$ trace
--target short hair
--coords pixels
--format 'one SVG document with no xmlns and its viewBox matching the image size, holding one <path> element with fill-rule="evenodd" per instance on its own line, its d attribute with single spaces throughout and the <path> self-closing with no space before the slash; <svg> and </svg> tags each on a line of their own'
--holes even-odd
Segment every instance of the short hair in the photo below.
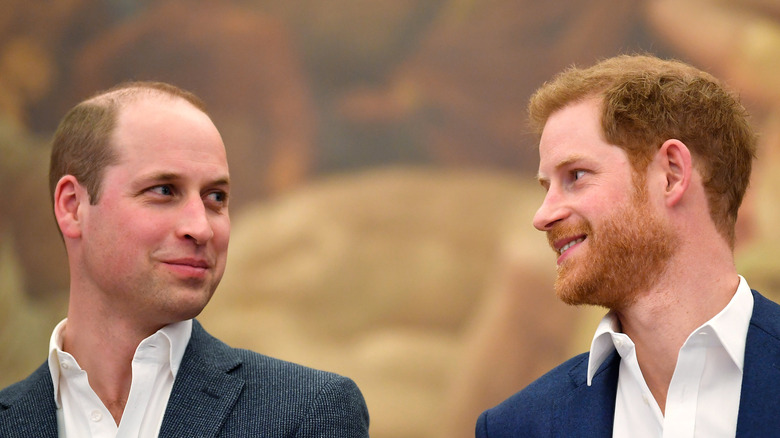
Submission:
<svg viewBox="0 0 780 438">
<path fill-rule="evenodd" d="M 103 172 L 106 167 L 117 163 L 118 155 L 110 140 L 116 125 L 118 114 L 122 107 L 135 100 L 148 96 L 178 98 L 183 99 L 206 114 L 205 104 L 191 92 L 163 82 L 140 81 L 122 83 L 85 100 L 73 107 L 63 118 L 53 136 L 49 173 L 49 187 L 52 198 L 58 181 L 65 175 L 73 175 L 87 190 L 91 204 L 96 204 L 100 196 Z"/>
<path fill-rule="evenodd" d="M 635 172 L 644 172 L 654 155 L 666 140 L 675 139 L 682 141 L 692 151 L 694 166 L 702 177 L 712 221 L 733 249 L 737 214 L 749 182 L 753 160 L 756 153 L 757 136 L 750 126 L 747 112 L 736 96 L 712 75 L 677 60 L 665 60 L 649 55 L 622 55 L 604 60 L 591 67 L 583 69 L 572 67 L 562 72 L 538 89 L 531 98 L 528 106 L 530 123 L 536 133 L 540 135 L 551 114 L 571 104 L 594 97 L 600 100 L 602 133 L 606 141 L 625 150 Z"/>
</svg>

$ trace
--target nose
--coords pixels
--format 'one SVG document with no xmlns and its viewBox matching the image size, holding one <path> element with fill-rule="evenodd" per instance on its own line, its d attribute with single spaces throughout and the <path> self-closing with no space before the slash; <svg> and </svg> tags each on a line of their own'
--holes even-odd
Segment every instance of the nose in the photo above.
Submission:
<svg viewBox="0 0 780 438">
<path fill-rule="evenodd" d="M 552 228 L 554 224 L 566 218 L 569 214 L 569 210 L 565 207 L 560 195 L 551 189 L 546 194 L 542 204 L 537 211 L 533 219 L 533 224 L 535 228 L 541 231 L 548 231 Z"/>
<path fill-rule="evenodd" d="M 186 203 L 181 214 L 179 233 L 180 237 L 185 239 L 192 240 L 198 245 L 202 245 L 209 241 L 214 235 L 214 233 L 207 209 L 199 195 L 194 197 Z"/>
</svg>

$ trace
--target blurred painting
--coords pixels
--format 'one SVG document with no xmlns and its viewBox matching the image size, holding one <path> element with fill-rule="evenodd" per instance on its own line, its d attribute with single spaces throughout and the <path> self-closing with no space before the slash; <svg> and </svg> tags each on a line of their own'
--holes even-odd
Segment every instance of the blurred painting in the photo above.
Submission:
<svg viewBox="0 0 780 438">
<path fill-rule="evenodd" d="M 537 141 L 526 126 L 526 104 L 531 93 L 554 73 L 571 64 L 586 65 L 615 54 L 644 52 L 685 60 L 722 78 L 741 95 L 762 138 L 756 169 L 738 225 L 737 267 L 754 288 L 780 298 L 777 224 L 780 214 L 780 92 L 780 4 L 771 0 L 663 0 L 624 2 L 609 0 L 538 2 L 526 0 L 283 0 L 183 1 L 72 0 L 53 2 L 3 0 L 0 10 L 0 218 L 0 388 L 22 378 L 45 360 L 50 332 L 65 313 L 68 285 L 65 251 L 53 219 L 47 185 L 49 139 L 67 108 L 96 92 L 126 80 L 161 80 L 189 89 L 202 97 L 225 139 L 234 187 L 231 202 L 233 226 L 227 273 L 214 298 L 199 319 L 214 334 L 232 345 L 351 376 L 363 390 L 371 413 L 371 436 L 378 438 L 471 438 L 477 414 L 507 397 L 573 353 L 587 349 L 601 309 L 572 309 L 557 301 L 553 293 L 554 257 L 543 234 L 533 229 L 530 221 L 544 194 L 536 182 Z"/>
</svg>

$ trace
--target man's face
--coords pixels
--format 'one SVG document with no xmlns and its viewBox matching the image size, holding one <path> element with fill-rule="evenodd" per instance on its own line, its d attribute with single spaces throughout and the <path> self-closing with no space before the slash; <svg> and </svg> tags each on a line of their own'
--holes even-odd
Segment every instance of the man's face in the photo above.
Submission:
<svg viewBox="0 0 780 438">
<path fill-rule="evenodd" d="M 534 219 L 534 227 L 547 233 L 551 247 L 558 255 L 558 275 L 555 285 L 557 295 L 568 304 L 592 304 L 620 310 L 631 304 L 641 292 L 646 291 L 664 270 L 675 248 L 674 233 L 648 198 L 643 177 L 635 175 L 624 150 L 606 142 L 601 134 L 598 101 L 586 100 L 566 107 L 552 114 L 545 126 L 540 143 L 539 179 L 547 194 Z"/>
<path fill-rule="evenodd" d="M 84 205 L 80 275 L 105 308 L 125 318 L 135 317 L 152 326 L 160 326 L 196 316 L 209 301 L 224 272 L 229 238 L 230 223 L 227 202 L 229 175 L 224 146 L 216 128 L 207 116 L 182 99 L 152 96 L 129 103 L 121 109 L 111 141 L 119 158 L 118 163 L 104 169 L 99 202 L 95 205 Z"/>
</svg>

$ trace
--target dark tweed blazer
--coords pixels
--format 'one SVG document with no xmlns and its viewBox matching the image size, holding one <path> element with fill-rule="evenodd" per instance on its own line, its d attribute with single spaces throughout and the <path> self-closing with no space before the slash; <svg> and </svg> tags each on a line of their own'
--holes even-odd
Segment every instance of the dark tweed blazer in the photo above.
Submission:
<svg viewBox="0 0 780 438">
<path fill-rule="evenodd" d="M 192 334 L 175 381 L 162 423 L 159 437 L 284 437 L 351 438 L 368 437 L 369 414 L 360 391 L 352 380 L 331 373 L 315 370 L 248 351 L 230 347 L 208 334 L 198 322 L 194 321 Z M 56 408 L 48 365 L 44 363 L 28 378 L 0 391 L 0 438 L 57 438 Z"/>
<path fill-rule="evenodd" d="M 483 413 L 476 423 L 476 438 L 549 437 L 612 437 L 620 357 L 614 350 L 597 372 L 589 388 L 586 383 L 588 352 L 569 360 L 548 373 L 499 405 Z M 736 433 L 736 437 L 780 437 L 780 306 L 753 290 L 754 308 L 747 334 L 744 367 Z"/>
</svg>

